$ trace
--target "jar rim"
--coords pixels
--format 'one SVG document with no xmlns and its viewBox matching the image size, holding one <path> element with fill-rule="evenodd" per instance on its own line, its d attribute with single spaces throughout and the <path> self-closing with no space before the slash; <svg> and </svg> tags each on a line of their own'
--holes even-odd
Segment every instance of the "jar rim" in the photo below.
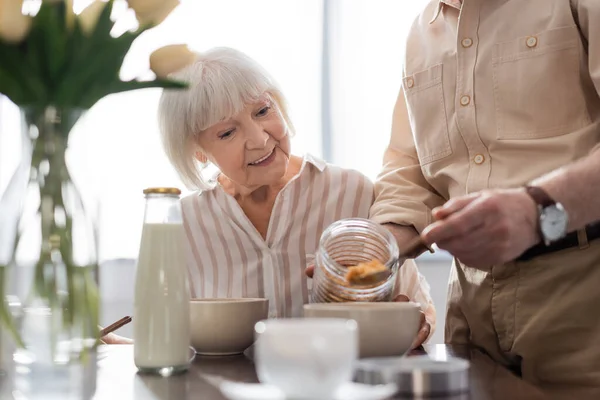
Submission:
<svg viewBox="0 0 600 400">
<path fill-rule="evenodd" d="M 354 226 L 360 228 L 364 228 L 372 230 L 385 239 L 388 251 L 390 255 L 389 260 L 380 260 L 385 266 L 393 271 L 393 268 L 397 263 L 399 259 L 399 250 L 397 242 L 395 238 L 390 231 L 386 229 L 380 224 L 368 219 L 362 218 L 345 218 L 337 221 L 331 224 L 322 234 L 319 243 L 318 255 L 326 262 L 324 264 L 331 267 L 332 272 L 339 276 L 344 277 L 347 271 L 347 267 L 340 264 L 329 255 L 326 250 L 327 241 L 333 232 L 341 228 L 346 228 Z M 393 272 L 389 277 L 381 282 L 381 286 L 385 284 L 390 280 L 396 278 Z M 353 288 L 348 288 L 351 292 Z M 355 289 L 362 290 L 357 288 Z"/>
</svg>

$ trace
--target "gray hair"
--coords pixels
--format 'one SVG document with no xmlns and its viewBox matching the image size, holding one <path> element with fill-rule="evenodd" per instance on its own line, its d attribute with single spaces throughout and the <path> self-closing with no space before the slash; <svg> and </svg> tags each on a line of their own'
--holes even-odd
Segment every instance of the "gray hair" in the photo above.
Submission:
<svg viewBox="0 0 600 400">
<path fill-rule="evenodd" d="M 190 85 L 187 90 L 164 90 L 160 99 L 158 114 L 162 143 L 167 156 L 185 185 L 192 190 L 206 190 L 212 186 L 202 175 L 203 165 L 195 158 L 195 152 L 199 150 L 198 135 L 203 131 L 221 121 L 231 118 L 265 94 L 271 97 L 284 118 L 291 135 L 295 132 L 290 119 L 285 99 L 277 84 L 264 68 L 242 52 L 229 48 L 214 48 L 203 53 L 197 53 L 196 62 L 170 75 L 170 78 L 186 82 Z"/>
</svg>

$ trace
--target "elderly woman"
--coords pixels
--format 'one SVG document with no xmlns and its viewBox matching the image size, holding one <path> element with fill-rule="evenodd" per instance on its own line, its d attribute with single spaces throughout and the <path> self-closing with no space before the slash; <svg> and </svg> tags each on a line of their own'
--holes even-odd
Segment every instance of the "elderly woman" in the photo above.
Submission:
<svg viewBox="0 0 600 400">
<path fill-rule="evenodd" d="M 161 133 L 166 153 L 185 185 L 198 191 L 183 199 L 182 206 L 187 242 L 188 269 L 192 296 L 200 298 L 261 297 L 269 298 L 269 317 L 296 317 L 301 315 L 303 305 L 309 301 L 309 284 L 304 270 L 317 248 L 321 234 L 328 225 L 340 219 L 354 217 L 367 218 L 374 197 L 373 184 L 359 172 L 330 165 L 312 155 L 296 156 L 291 153 L 290 137 L 294 132 L 283 94 L 269 74 L 254 61 L 239 51 L 225 48 L 217 48 L 198 55 L 197 61 L 172 76 L 191 84 L 187 91 L 164 91 L 160 101 L 159 112 Z M 424 315 L 422 326 L 414 345 L 418 346 L 428 338 L 435 324 L 435 312 L 426 281 L 418 272 L 413 261 L 406 261 L 400 271 L 396 289 L 397 300 L 420 302 Z M 211 163 L 219 172 L 209 178 L 202 172 Z"/>
</svg>

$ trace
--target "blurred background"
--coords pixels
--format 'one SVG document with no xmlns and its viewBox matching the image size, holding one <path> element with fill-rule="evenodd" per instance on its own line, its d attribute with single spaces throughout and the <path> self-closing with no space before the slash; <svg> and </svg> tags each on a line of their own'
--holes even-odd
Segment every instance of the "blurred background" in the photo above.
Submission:
<svg viewBox="0 0 600 400">
<path fill-rule="evenodd" d="M 148 76 L 148 56 L 153 50 L 166 44 L 185 43 L 193 50 L 201 51 L 216 46 L 235 47 L 259 61 L 278 81 L 287 97 L 297 133 L 292 142 L 292 151 L 297 154 L 309 152 L 329 162 L 356 169 L 374 179 L 380 169 L 382 154 L 389 139 L 392 112 L 401 82 L 401 66 L 405 37 L 412 22 L 427 0 L 222 0 L 214 1 L 182 0 L 180 6 L 158 27 L 146 33 L 135 42 L 126 60 L 122 73 L 124 79 Z M 86 203 L 97 216 L 100 230 L 99 245 L 101 285 L 104 304 L 103 323 L 109 323 L 131 312 L 135 263 L 140 241 L 144 201 L 142 190 L 150 186 L 174 186 L 184 188 L 162 151 L 158 134 L 157 111 L 160 89 L 148 89 L 130 93 L 111 95 L 95 105 L 77 127 L 71 138 L 69 160 L 75 180 L 84 197 L 99 201 Z M 4 190 L 20 158 L 20 117 L 16 107 L 0 95 L 0 193 Z M 442 343 L 446 289 L 450 260 L 448 254 L 438 253 L 419 258 L 418 262 L 431 287 L 438 314 L 438 328 L 432 342 Z M 135 16 L 122 12 L 118 29 L 128 29 L 135 25 Z M 76 1 L 74 6 L 81 11 L 90 1 Z M 131 334 L 129 326 L 119 332 L 126 335 Z"/>
</svg>

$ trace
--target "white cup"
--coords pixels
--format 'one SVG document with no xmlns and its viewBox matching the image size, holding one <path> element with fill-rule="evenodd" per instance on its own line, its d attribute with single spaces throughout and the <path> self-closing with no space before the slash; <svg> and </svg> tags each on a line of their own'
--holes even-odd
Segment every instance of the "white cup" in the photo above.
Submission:
<svg viewBox="0 0 600 400">
<path fill-rule="evenodd" d="M 339 387 L 352 379 L 354 364 L 358 356 L 358 327 L 354 320 L 329 318 L 280 319 L 260 321 L 256 324 L 255 361 L 257 373 L 260 382 L 278 387 L 289 397 L 299 399 L 316 399 L 331 398 Z"/>
</svg>

